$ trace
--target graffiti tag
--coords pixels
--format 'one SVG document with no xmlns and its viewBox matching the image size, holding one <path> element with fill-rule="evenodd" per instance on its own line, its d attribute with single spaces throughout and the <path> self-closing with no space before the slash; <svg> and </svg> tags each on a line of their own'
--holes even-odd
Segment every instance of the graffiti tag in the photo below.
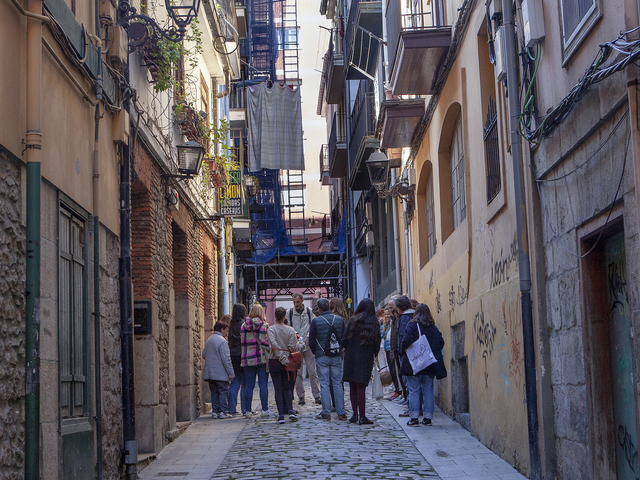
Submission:
<svg viewBox="0 0 640 480">
<path fill-rule="evenodd" d="M 515 262 L 515 269 L 517 272 L 518 246 L 517 239 L 514 234 L 514 238 L 511 244 L 508 252 L 504 252 L 504 249 L 501 248 L 498 260 L 494 261 L 493 254 L 492 255 L 491 279 L 490 288 L 494 288 L 506 282 L 510 279 L 510 274 L 511 264 Z"/>
<path fill-rule="evenodd" d="M 618 427 L 618 440 L 619 446 L 623 449 L 625 460 L 632 471 L 636 479 L 640 477 L 637 471 L 638 467 L 638 452 L 636 447 L 633 442 L 633 439 L 627 430 L 626 426 L 620 425 Z"/>
<path fill-rule="evenodd" d="M 476 340 L 482 351 L 482 356 L 485 361 L 485 388 L 488 388 L 488 381 L 487 358 L 491 354 L 494 349 L 494 342 L 496 334 L 496 330 L 491 321 L 485 323 L 485 315 L 482 306 L 482 300 L 480 304 L 480 309 L 476 314 L 474 318 L 474 331 L 476 334 Z"/>
</svg>

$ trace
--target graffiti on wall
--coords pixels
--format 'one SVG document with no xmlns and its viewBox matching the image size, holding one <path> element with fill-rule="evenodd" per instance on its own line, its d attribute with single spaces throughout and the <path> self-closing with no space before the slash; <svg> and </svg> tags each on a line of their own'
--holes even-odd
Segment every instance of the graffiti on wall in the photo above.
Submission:
<svg viewBox="0 0 640 480">
<path fill-rule="evenodd" d="M 462 278 L 460 275 L 458 285 L 456 290 L 452 284 L 449 293 L 449 305 L 452 310 L 455 310 L 456 306 L 462 306 L 466 301 L 468 297 L 468 293 L 462 283 Z"/>
<path fill-rule="evenodd" d="M 517 238 L 514 233 L 514 238 L 507 252 L 502 247 L 497 259 L 495 261 L 493 252 L 491 256 L 491 279 L 490 288 L 494 288 L 508 281 L 518 269 L 518 247 Z"/>
<path fill-rule="evenodd" d="M 517 389 L 520 389 L 523 379 L 523 367 L 524 361 L 522 351 L 522 342 L 520 339 L 522 335 L 522 319 L 521 312 L 520 293 L 512 299 L 505 298 L 502 303 L 502 312 L 505 329 L 505 334 L 508 338 L 509 344 L 509 354 L 508 375 L 509 379 L 515 383 Z"/>
<path fill-rule="evenodd" d="M 434 276 L 433 269 L 431 272 L 429 284 L 428 289 L 429 287 L 429 294 L 431 294 L 433 290 L 434 286 Z"/>
<path fill-rule="evenodd" d="M 612 262 L 607 265 L 607 281 L 609 292 L 609 298 L 613 300 L 613 302 L 610 306 L 611 311 L 618 307 L 619 313 L 624 315 L 626 306 L 628 306 L 625 274 L 623 270 L 624 266 L 619 262 Z"/>
<path fill-rule="evenodd" d="M 632 471 L 635 479 L 639 477 L 639 472 L 637 472 L 638 460 L 638 452 L 637 448 L 634 444 L 632 435 L 628 431 L 626 426 L 621 424 L 618 426 L 617 437 L 618 443 L 624 453 L 624 458 L 626 463 Z"/>
<path fill-rule="evenodd" d="M 511 394 L 513 386 L 509 374 L 510 358 L 509 349 L 506 344 L 506 340 L 505 336 L 501 336 L 500 343 L 496 346 L 496 350 L 499 364 L 499 377 L 500 387 L 504 394 Z"/>
<path fill-rule="evenodd" d="M 492 353 L 495 347 L 494 343 L 496 334 L 496 329 L 490 319 L 487 323 L 485 320 L 485 315 L 481 300 L 480 305 L 480 310 L 475 314 L 474 321 L 474 331 L 476 336 L 475 340 L 482 352 L 482 357 L 484 360 L 485 372 L 484 370 L 485 384 L 485 388 L 488 388 L 488 380 L 487 359 Z"/>
<path fill-rule="evenodd" d="M 441 300 L 441 296 L 437 288 L 436 289 L 436 305 L 437 313 L 440 314 L 442 310 Z"/>
</svg>

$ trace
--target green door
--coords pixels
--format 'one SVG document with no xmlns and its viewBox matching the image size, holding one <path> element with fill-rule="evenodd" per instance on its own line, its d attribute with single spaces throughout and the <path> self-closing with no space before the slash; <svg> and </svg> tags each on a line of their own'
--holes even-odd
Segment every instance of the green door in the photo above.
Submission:
<svg viewBox="0 0 640 480">
<path fill-rule="evenodd" d="M 610 347 L 611 357 L 614 421 L 616 448 L 616 462 L 617 478 L 625 480 L 637 480 L 639 476 L 635 406 L 634 390 L 635 374 L 630 326 L 631 326 L 626 284 L 626 269 L 624 235 L 620 232 L 605 241 L 605 255 L 607 276 L 606 282 L 609 313 Z"/>
</svg>

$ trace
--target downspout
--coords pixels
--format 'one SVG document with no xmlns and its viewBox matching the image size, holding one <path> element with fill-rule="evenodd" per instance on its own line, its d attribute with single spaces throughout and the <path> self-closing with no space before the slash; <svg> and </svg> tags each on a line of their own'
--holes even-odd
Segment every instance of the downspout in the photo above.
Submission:
<svg viewBox="0 0 640 480">
<path fill-rule="evenodd" d="M 512 0 L 502 0 L 506 43 L 507 84 L 509 105 L 510 134 L 514 181 L 515 204 L 519 253 L 518 258 L 522 316 L 526 397 L 530 466 L 530 479 L 535 480 L 541 479 L 540 456 L 539 451 L 536 371 L 535 360 L 533 317 L 531 297 L 531 279 L 528 238 L 528 230 L 525 212 L 526 208 L 522 164 L 521 138 L 518 132 L 518 125 L 521 108 L 518 87 L 518 65 L 515 38 L 515 30 Z"/>
<path fill-rule="evenodd" d="M 406 267 L 407 278 L 406 282 L 407 288 L 407 294 L 410 298 L 414 298 L 413 271 L 413 263 L 412 246 L 411 237 L 409 229 L 410 225 L 409 221 L 406 215 L 407 209 L 406 203 L 405 202 L 404 211 L 405 234 L 406 257 L 407 269 Z"/>
<path fill-rule="evenodd" d="M 220 242 L 221 246 L 221 264 L 219 279 L 223 286 L 223 314 L 229 314 L 229 292 L 226 273 L 227 269 L 226 260 L 226 219 L 223 217 L 221 220 L 222 229 L 221 240 Z"/>
<path fill-rule="evenodd" d="M 26 325 L 25 334 L 26 357 L 25 386 L 25 480 L 39 480 L 40 452 L 39 443 L 40 419 L 39 414 L 40 346 L 39 342 L 40 326 L 40 291 L 41 189 L 42 109 L 41 105 L 42 93 L 42 19 L 28 15 L 27 24 L 27 62 L 26 73 L 27 77 L 26 100 L 26 173 L 27 177 L 26 206 L 27 223 L 26 228 Z M 28 12 L 42 12 L 42 0 L 28 0 Z"/>
<path fill-rule="evenodd" d="M 94 265 L 94 335 L 95 403 L 96 453 L 96 480 L 102 480 L 103 474 L 102 410 L 101 385 L 101 322 L 100 299 L 100 235 L 99 208 L 99 126 L 101 117 L 100 112 L 100 105 L 102 98 L 102 43 L 98 47 L 98 67 L 95 91 L 96 91 L 96 102 L 94 119 L 95 123 L 94 133 L 93 170 L 93 189 Z M 97 37 L 102 40 L 99 9 L 99 0 L 95 0 L 95 16 Z"/>
<path fill-rule="evenodd" d="M 395 197 L 388 197 L 391 201 L 392 205 L 394 240 L 394 253 L 396 269 L 395 268 L 396 286 L 396 291 L 400 294 L 402 294 L 402 285 L 400 267 L 400 250 L 399 227 L 398 222 L 399 222 L 397 201 Z M 395 185 L 396 181 L 396 176 L 395 169 L 391 169 L 391 185 Z"/>
</svg>

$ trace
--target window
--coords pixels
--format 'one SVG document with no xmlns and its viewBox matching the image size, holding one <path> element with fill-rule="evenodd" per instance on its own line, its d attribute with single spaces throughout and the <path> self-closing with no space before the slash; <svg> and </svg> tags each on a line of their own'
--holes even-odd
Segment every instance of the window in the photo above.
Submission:
<svg viewBox="0 0 640 480">
<path fill-rule="evenodd" d="M 426 217 L 427 239 L 427 261 L 435 255 L 436 249 L 435 222 L 435 209 L 434 198 L 433 175 L 430 171 L 427 182 L 425 194 L 426 206 Z"/>
<path fill-rule="evenodd" d="M 278 50 L 294 50 L 298 49 L 298 36 L 297 27 L 284 27 L 277 30 L 278 44 Z"/>
<path fill-rule="evenodd" d="M 565 62 L 576 49 L 582 40 L 590 31 L 593 26 L 600 17 L 599 10 L 599 0 L 560 0 L 561 8 L 561 20 L 564 56 Z"/>
<path fill-rule="evenodd" d="M 462 128 L 461 116 L 457 117 L 450 149 L 451 192 L 452 210 L 453 230 L 455 230 L 466 217 L 466 198 L 464 156 L 464 150 Z"/>
<path fill-rule="evenodd" d="M 86 272 L 85 221 L 66 208 L 61 206 L 59 217 L 59 350 L 60 406 L 62 418 L 83 416 L 87 410 L 86 399 L 86 367 L 85 360 L 88 354 L 86 339 Z"/>
<path fill-rule="evenodd" d="M 484 137 L 487 187 L 487 203 L 489 204 L 496 196 L 500 192 L 501 188 L 500 160 L 497 121 L 497 111 L 495 101 L 490 97 L 486 120 L 484 130 Z"/>
</svg>

